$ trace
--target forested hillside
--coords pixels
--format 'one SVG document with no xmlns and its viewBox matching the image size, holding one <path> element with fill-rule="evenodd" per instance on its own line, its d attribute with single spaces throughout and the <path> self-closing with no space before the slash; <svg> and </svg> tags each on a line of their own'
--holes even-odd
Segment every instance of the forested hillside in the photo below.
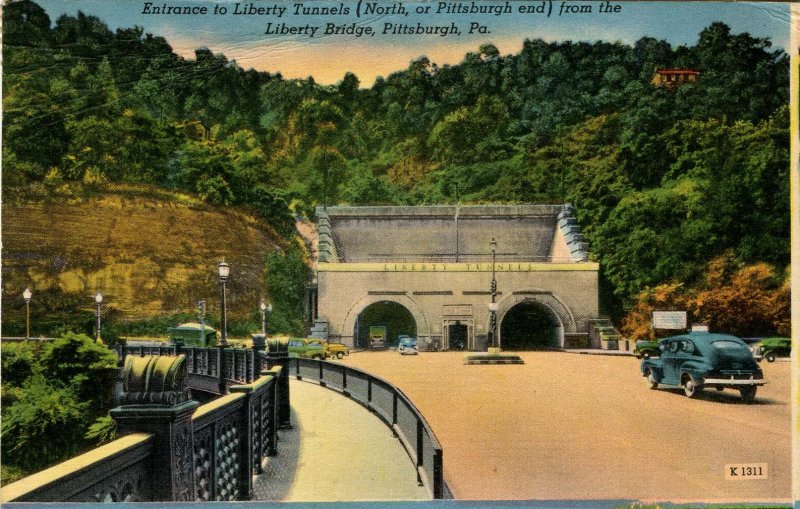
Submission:
<svg viewBox="0 0 800 509">
<path fill-rule="evenodd" d="M 707 285 L 707 265 L 723 254 L 734 269 L 764 261 L 773 275 L 763 284 L 772 289 L 782 286 L 789 255 L 788 57 L 767 40 L 733 32 L 723 23 L 713 23 L 700 33 L 694 46 L 671 47 L 667 42 L 644 37 L 634 44 L 526 41 L 518 54 L 502 56 L 489 41 L 455 65 L 438 65 L 421 56 L 403 69 L 362 89 L 357 77 L 348 73 L 333 87 L 242 68 L 222 55 L 198 48 L 193 61 L 176 56 L 165 39 L 135 27 L 111 31 L 97 18 L 81 14 L 51 20 L 35 3 L 25 0 L 5 5 L 3 28 L 3 200 L 58 200 L 107 183 L 142 183 L 191 193 L 212 204 L 250 204 L 283 235 L 293 236 L 293 213 L 308 214 L 318 203 L 378 204 L 572 202 L 602 273 L 604 309 L 617 318 L 650 286 L 677 281 L 688 287 Z M 699 82 L 672 89 L 655 87 L 649 82 L 656 68 L 687 68 L 701 71 Z"/>
</svg>

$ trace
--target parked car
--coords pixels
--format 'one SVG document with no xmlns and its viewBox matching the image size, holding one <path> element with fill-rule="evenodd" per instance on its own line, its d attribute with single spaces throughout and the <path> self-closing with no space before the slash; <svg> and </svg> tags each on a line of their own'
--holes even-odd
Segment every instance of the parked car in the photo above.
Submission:
<svg viewBox="0 0 800 509">
<path fill-rule="evenodd" d="M 760 343 L 753 348 L 753 353 L 757 360 L 765 359 L 769 362 L 774 362 L 776 357 L 783 356 L 787 357 L 791 355 L 791 339 L 782 337 L 773 337 L 763 339 Z"/>
<path fill-rule="evenodd" d="M 322 360 L 327 359 L 326 347 L 325 342 L 319 339 L 301 338 L 291 338 L 288 342 L 287 348 L 289 357 L 317 359 Z"/>
<path fill-rule="evenodd" d="M 653 356 L 660 356 L 659 341 L 640 340 L 636 341 L 636 345 L 634 351 L 637 358 L 642 358 L 647 359 Z"/>
<path fill-rule="evenodd" d="M 406 335 L 400 335 L 398 338 L 398 352 L 401 354 L 412 354 L 410 355 L 418 354 L 417 342 L 416 338 Z"/>
<path fill-rule="evenodd" d="M 341 343 L 333 342 L 328 342 L 324 344 L 326 348 L 326 353 L 328 357 L 335 357 L 341 359 L 350 353 L 349 348 L 345 345 Z"/>
<path fill-rule="evenodd" d="M 720 391 L 727 388 L 739 390 L 744 401 L 749 403 L 754 400 L 758 386 L 765 384 L 763 373 L 745 342 L 732 335 L 702 332 L 692 332 L 685 334 L 661 339 L 659 343 L 660 357 L 656 359 L 646 359 L 641 362 L 641 371 L 651 389 L 655 389 L 662 385 L 675 388 L 682 388 L 686 396 L 693 398 L 698 396 L 705 387 L 713 387 Z"/>
</svg>

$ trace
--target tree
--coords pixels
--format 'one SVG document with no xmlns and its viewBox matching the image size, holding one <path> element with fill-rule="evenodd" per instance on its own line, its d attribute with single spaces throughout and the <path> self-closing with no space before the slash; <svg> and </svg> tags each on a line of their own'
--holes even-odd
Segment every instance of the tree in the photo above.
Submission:
<svg viewBox="0 0 800 509">
<path fill-rule="evenodd" d="M 297 335 L 302 334 L 303 328 L 303 307 L 305 295 L 305 286 L 307 274 L 307 269 L 302 252 L 299 246 L 295 244 L 285 251 L 277 251 L 269 254 L 266 261 L 267 268 L 266 281 L 265 281 L 269 297 L 273 307 L 268 326 L 270 332 L 279 332 Z"/>
<path fill-rule="evenodd" d="M 114 353 L 85 335 L 68 334 L 44 346 L 40 352 L 26 345 L 13 348 L 3 347 L 3 369 L 15 369 L 14 375 L 3 378 L 3 413 L 0 425 L 3 443 L 2 456 L 4 482 L 8 481 L 8 466 L 17 467 L 16 475 L 23 475 L 71 457 L 93 444 L 84 437 L 91 424 L 106 414 L 111 405 L 111 397 L 114 387 L 117 359 Z"/>
<path fill-rule="evenodd" d="M 738 263 L 732 250 L 708 262 L 704 279 L 691 286 L 675 283 L 662 284 L 642 291 L 636 296 L 635 303 L 622 321 L 622 334 L 634 340 L 655 337 L 650 323 L 653 310 L 686 310 L 690 322 L 709 324 L 711 330 L 746 337 L 788 334 L 790 319 L 789 277 L 777 274 L 774 268 L 764 263 L 743 266 Z"/>
<path fill-rule="evenodd" d="M 66 334 L 60 338 L 45 345 L 40 359 L 41 373 L 49 378 L 73 389 L 82 402 L 90 402 L 92 411 L 99 411 L 110 406 L 116 372 L 117 358 L 115 353 L 87 336 L 82 334 Z"/>
</svg>

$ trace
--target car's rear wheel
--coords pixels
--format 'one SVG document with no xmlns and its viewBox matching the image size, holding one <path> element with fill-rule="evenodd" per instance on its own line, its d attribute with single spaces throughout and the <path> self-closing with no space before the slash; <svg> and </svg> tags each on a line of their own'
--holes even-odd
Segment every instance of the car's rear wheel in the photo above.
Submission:
<svg viewBox="0 0 800 509">
<path fill-rule="evenodd" d="M 755 400 L 755 396 L 757 391 L 757 386 L 754 385 L 752 386 L 743 387 L 740 392 L 742 399 L 745 403 L 751 403 Z"/>
<path fill-rule="evenodd" d="M 647 381 L 648 385 L 651 390 L 656 389 L 657 389 L 658 385 L 658 382 L 652 370 L 649 370 L 647 374 Z"/>
<path fill-rule="evenodd" d="M 344 353 L 342 352 L 338 352 L 336 355 L 336 356 L 338 359 L 342 359 L 344 357 Z"/>
<path fill-rule="evenodd" d="M 769 352 L 764 356 L 768 362 L 774 362 L 776 358 L 775 353 L 773 352 Z"/>
<path fill-rule="evenodd" d="M 683 387 L 685 395 L 690 398 L 696 398 L 702 391 L 702 386 L 698 384 L 694 378 L 690 375 L 686 374 L 683 381 Z"/>
</svg>

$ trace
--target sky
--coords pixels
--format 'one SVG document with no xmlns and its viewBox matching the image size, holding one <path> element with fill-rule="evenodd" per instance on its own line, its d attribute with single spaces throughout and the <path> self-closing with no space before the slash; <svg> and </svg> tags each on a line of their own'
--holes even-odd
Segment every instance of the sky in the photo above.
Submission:
<svg viewBox="0 0 800 509">
<path fill-rule="evenodd" d="M 385 76 L 406 68 L 411 61 L 423 55 L 439 65 L 459 63 L 468 51 L 477 51 L 482 44 L 493 43 L 503 55 L 517 53 L 525 39 L 621 42 L 631 44 L 643 36 L 666 40 L 674 46 L 696 44 L 700 31 L 714 21 L 721 21 L 729 25 L 734 33 L 747 32 L 756 37 L 769 37 L 775 48 L 788 49 L 789 43 L 790 8 L 787 3 L 673 2 L 614 2 L 620 13 L 599 13 L 600 1 L 499 1 L 483 0 L 450 2 L 426 1 L 390 2 L 307 0 L 303 1 L 263 0 L 155 0 L 146 8 L 146 0 L 35 0 L 46 10 L 53 21 L 62 14 L 74 15 L 79 11 L 99 17 L 112 29 L 139 25 L 148 33 L 165 37 L 176 53 L 192 59 L 196 48 L 207 47 L 215 53 L 222 53 L 246 69 L 281 73 L 286 78 L 305 78 L 311 76 L 320 84 L 337 84 L 347 71 L 358 75 L 362 87 L 371 86 L 377 76 Z M 383 32 L 387 23 L 393 25 L 444 27 L 458 26 L 459 32 L 446 35 L 395 35 Z M 512 13 L 459 14 L 436 12 L 441 7 L 512 9 Z M 373 30 L 375 35 L 324 35 L 327 24 Z M 156 8 L 173 7 L 206 7 L 207 14 L 151 14 Z M 311 15 L 295 14 L 294 8 L 348 9 L 348 14 Z M 234 14 L 249 5 L 265 10 L 262 14 Z M 369 4 L 389 11 L 383 14 L 365 14 Z M 564 10 L 590 7 L 592 12 L 558 14 Z M 544 9 L 545 13 L 519 13 L 519 7 Z M 485 28 L 468 33 L 473 22 Z M 214 14 L 215 7 L 228 9 L 226 14 Z M 280 29 L 299 31 L 295 34 L 279 34 Z M 407 13 L 392 13 L 401 4 Z M 278 17 L 277 8 L 287 9 Z M 310 32 L 313 27 L 318 27 L 312 38 Z"/>
</svg>

